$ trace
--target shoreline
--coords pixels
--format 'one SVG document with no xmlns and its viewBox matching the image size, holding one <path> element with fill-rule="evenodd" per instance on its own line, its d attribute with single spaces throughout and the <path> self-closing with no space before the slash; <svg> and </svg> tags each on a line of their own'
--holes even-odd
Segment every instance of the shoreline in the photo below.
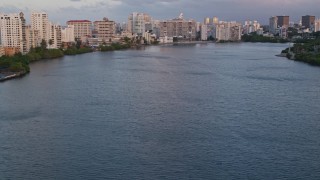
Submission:
<svg viewBox="0 0 320 180">
<path fill-rule="evenodd" d="M 10 73 L 0 73 L 0 82 L 2 82 L 12 79 L 14 79 L 25 76 L 25 75 L 29 73 L 26 72 L 14 72 Z"/>
</svg>

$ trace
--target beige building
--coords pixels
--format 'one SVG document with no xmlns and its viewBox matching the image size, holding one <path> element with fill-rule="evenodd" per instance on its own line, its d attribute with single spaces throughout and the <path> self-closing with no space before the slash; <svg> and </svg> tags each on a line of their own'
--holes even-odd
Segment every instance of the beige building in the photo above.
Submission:
<svg viewBox="0 0 320 180">
<path fill-rule="evenodd" d="M 116 29 L 115 26 L 115 22 L 110 20 L 106 18 L 105 18 L 101 21 L 96 21 L 92 24 L 94 24 L 94 31 L 96 34 L 96 38 L 100 39 L 104 42 L 111 42 L 114 37 L 115 37 L 115 33 Z"/>
<path fill-rule="evenodd" d="M 216 37 L 217 41 L 240 41 L 241 39 L 242 26 L 241 23 L 233 22 L 220 22 L 216 27 Z"/>
<path fill-rule="evenodd" d="M 26 47 L 28 52 L 31 48 L 34 48 L 40 46 L 42 39 L 41 39 L 39 30 L 35 30 L 30 26 L 26 26 L 25 30 L 26 32 Z"/>
<path fill-rule="evenodd" d="M 0 34 L 1 45 L 6 48 L 13 48 L 24 54 L 25 53 L 27 53 L 26 41 L 25 26 L 25 22 L 24 15 L 22 12 L 18 14 L 0 14 L 0 28 L 1 36 Z"/>
<path fill-rule="evenodd" d="M 147 14 L 143 13 L 133 12 L 133 13 L 129 15 L 128 20 L 127 31 L 131 33 L 138 34 L 144 35 L 142 34 L 145 32 L 145 28 L 146 24 L 150 24 L 152 21 L 152 17 Z"/>
<path fill-rule="evenodd" d="M 315 27 L 314 28 L 315 32 L 316 32 L 320 31 L 320 19 L 316 19 L 315 22 Z"/>
<path fill-rule="evenodd" d="M 196 30 L 197 26 L 196 25 L 196 21 L 192 20 L 184 20 L 182 15 L 181 13 L 180 17 L 175 19 L 163 21 L 160 22 L 160 37 L 166 37 L 164 36 L 171 37 L 175 37 L 193 40 L 195 40 L 196 36 Z"/>
<path fill-rule="evenodd" d="M 92 36 L 91 25 L 92 27 L 92 22 L 88 20 L 71 20 L 67 22 L 67 25 L 73 25 L 74 27 L 74 39 L 80 39 L 84 37 L 90 37 Z"/>
<path fill-rule="evenodd" d="M 74 27 L 74 25 L 68 25 L 68 26 L 61 29 L 61 41 L 64 42 L 75 42 Z"/>
<path fill-rule="evenodd" d="M 4 46 L 3 48 L 0 44 L 0 57 L 4 55 L 5 55 L 5 51 Z"/>
<path fill-rule="evenodd" d="M 253 32 L 256 32 L 261 29 L 261 26 L 259 22 L 255 20 L 253 21 L 247 20 L 246 22 L 245 20 L 245 25 L 243 26 L 243 30 L 244 34 L 249 34 Z"/>
<path fill-rule="evenodd" d="M 49 23 L 48 14 L 44 12 L 32 12 L 31 15 L 31 27 L 34 31 L 35 30 L 39 31 L 40 38 L 41 40 L 43 39 L 47 42 L 48 42 L 50 34 L 50 30 Z"/>
<path fill-rule="evenodd" d="M 49 49 L 55 49 L 60 48 L 62 44 L 61 37 L 61 26 L 59 25 L 54 24 L 50 23 L 50 31 L 49 40 L 47 44 Z"/>
</svg>

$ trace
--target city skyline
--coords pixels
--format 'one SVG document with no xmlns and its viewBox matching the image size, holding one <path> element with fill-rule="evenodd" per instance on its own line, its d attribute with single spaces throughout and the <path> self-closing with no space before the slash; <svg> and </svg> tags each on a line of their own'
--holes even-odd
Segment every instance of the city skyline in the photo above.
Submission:
<svg viewBox="0 0 320 180">
<path fill-rule="evenodd" d="M 64 25 L 68 20 L 75 19 L 86 19 L 93 20 L 100 19 L 103 17 L 107 17 L 118 22 L 126 22 L 129 14 L 133 12 L 142 12 L 150 14 L 155 19 L 170 19 L 176 17 L 180 12 L 184 13 L 186 18 L 191 18 L 202 23 L 204 17 L 218 16 L 220 20 L 224 20 L 228 21 L 233 20 L 242 22 L 249 19 L 251 20 L 255 19 L 259 21 L 263 24 L 268 24 L 269 17 L 275 15 L 290 15 L 290 21 L 298 22 L 303 15 L 313 15 L 317 18 L 320 17 L 320 13 L 317 11 L 316 0 L 288 0 L 279 2 L 274 0 L 269 1 L 241 0 L 203 0 L 201 3 L 189 0 L 161 0 L 154 2 L 150 0 L 78 0 L 64 0 L 48 1 L 30 0 L 27 2 L 22 2 L 18 0 L 12 0 L 9 2 L 0 2 L 0 13 L 11 13 L 21 11 L 25 13 L 27 21 L 30 22 L 30 15 L 32 11 L 44 11 L 48 13 L 50 19 L 54 22 Z"/>
</svg>

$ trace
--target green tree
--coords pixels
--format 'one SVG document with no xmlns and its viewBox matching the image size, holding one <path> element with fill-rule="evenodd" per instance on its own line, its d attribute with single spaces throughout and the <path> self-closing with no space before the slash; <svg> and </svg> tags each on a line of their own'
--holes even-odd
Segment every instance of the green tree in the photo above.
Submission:
<svg viewBox="0 0 320 180">
<path fill-rule="evenodd" d="M 49 43 L 50 46 L 53 45 L 54 41 L 51 39 L 50 38 Z"/>
<path fill-rule="evenodd" d="M 44 50 L 47 48 L 47 42 L 43 39 L 42 38 L 41 45 L 41 49 Z"/>
</svg>

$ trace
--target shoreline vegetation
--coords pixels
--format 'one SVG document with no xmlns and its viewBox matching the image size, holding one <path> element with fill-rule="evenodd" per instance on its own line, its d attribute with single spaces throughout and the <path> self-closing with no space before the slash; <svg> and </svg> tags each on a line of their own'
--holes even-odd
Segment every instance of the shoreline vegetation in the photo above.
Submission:
<svg viewBox="0 0 320 180">
<path fill-rule="evenodd" d="M 286 39 L 285 39 L 278 37 L 269 37 L 261 35 L 255 34 L 257 33 L 253 33 L 251 34 L 246 34 L 241 37 L 242 42 L 252 42 L 256 43 L 254 42 L 269 43 L 287 43 L 290 42 Z"/>
<path fill-rule="evenodd" d="M 94 48 L 83 46 L 84 47 L 78 46 L 79 47 L 73 46 L 69 47 L 66 49 L 47 49 L 45 42 L 42 42 L 41 47 L 33 48 L 30 49 L 30 52 L 23 56 L 21 53 L 16 54 L 13 56 L 4 56 L 0 57 L 0 82 L 15 78 L 22 77 L 30 72 L 30 68 L 29 64 L 36 61 L 53 59 L 58 58 L 65 56 L 71 55 L 75 55 L 94 52 Z M 103 45 L 96 49 L 102 52 L 119 50 L 128 49 L 132 47 L 132 45 L 128 43 L 124 44 L 117 43 L 113 43 L 110 45 Z"/>
<path fill-rule="evenodd" d="M 281 52 L 281 55 L 287 58 L 287 59 L 297 61 L 306 63 L 312 65 L 316 66 L 320 66 L 320 40 L 318 37 L 317 39 L 300 41 L 296 41 L 293 45 L 292 47 L 287 48 Z"/>
<path fill-rule="evenodd" d="M 30 72 L 29 64 L 36 61 L 52 59 L 63 57 L 63 56 L 74 55 L 89 53 L 96 51 L 107 52 L 111 51 L 115 51 L 133 48 L 138 48 L 148 44 L 143 44 L 125 37 L 123 44 L 117 43 L 113 43 L 108 45 L 105 43 L 97 47 L 93 48 L 86 46 L 82 46 L 80 41 L 66 48 L 62 49 L 46 49 L 47 45 L 45 41 L 41 41 L 41 46 L 36 48 L 31 48 L 29 53 L 23 55 L 20 53 L 10 57 L 8 56 L 4 56 L 0 57 L 0 82 L 6 80 L 24 76 Z M 320 66 L 320 39 L 316 40 L 305 40 L 300 42 L 296 42 L 292 48 L 288 48 L 282 51 L 280 55 L 276 55 L 282 57 L 286 57 L 293 60 L 305 62 L 314 65 Z M 275 43 L 288 43 L 288 40 L 277 37 L 265 37 L 254 33 L 247 35 L 243 35 L 240 42 L 248 42 Z M 187 44 L 210 43 L 215 41 L 183 41 L 181 42 L 176 42 L 161 44 L 156 43 L 150 45 L 172 45 Z M 226 43 L 224 42 L 215 42 L 218 43 Z"/>
</svg>

